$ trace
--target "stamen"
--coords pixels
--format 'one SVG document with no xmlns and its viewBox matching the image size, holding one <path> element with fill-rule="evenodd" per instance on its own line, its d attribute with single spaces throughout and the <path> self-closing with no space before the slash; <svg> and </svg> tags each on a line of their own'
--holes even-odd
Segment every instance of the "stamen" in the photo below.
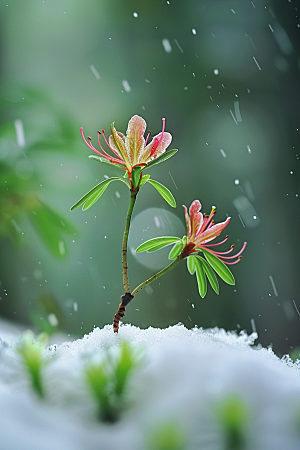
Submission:
<svg viewBox="0 0 300 450">
<path fill-rule="evenodd" d="M 216 210 L 214 208 L 216 207 L 212 207 L 212 210 L 209 216 L 206 214 L 203 216 L 205 217 L 202 224 L 201 228 L 198 231 L 196 236 L 198 236 L 207 229 L 209 229 L 214 223 L 212 219 L 214 215 Z"/>
<path fill-rule="evenodd" d="M 236 260 L 238 261 L 232 262 L 225 262 L 226 265 L 232 265 L 237 264 L 240 260 L 241 258 L 240 257 Z"/>
<path fill-rule="evenodd" d="M 164 134 L 165 126 L 165 118 L 162 118 L 163 123 L 162 134 L 163 135 Z"/>
<path fill-rule="evenodd" d="M 245 241 L 240 251 L 236 254 L 232 256 L 222 256 L 222 255 L 230 253 L 233 249 L 233 248 L 226 252 L 217 252 L 210 250 L 209 251 L 211 252 L 221 259 L 232 259 L 238 257 L 244 250 L 247 244 Z M 226 264 L 228 263 L 224 261 Z"/>
<path fill-rule="evenodd" d="M 103 150 L 101 146 L 99 147 L 107 154 L 104 154 L 95 149 L 91 143 L 91 137 L 87 136 L 87 141 L 83 133 L 83 128 L 80 129 L 82 137 L 87 146 L 96 153 L 110 161 L 110 162 L 115 163 L 124 164 L 124 161 L 114 158 L 109 155 Z"/>
<path fill-rule="evenodd" d="M 151 133 L 150 129 L 149 131 L 146 138 L 145 142 L 144 147 L 146 147 L 147 143 L 148 140 L 151 134 Z"/>
<path fill-rule="evenodd" d="M 88 142 L 84 136 L 83 132 L 83 128 L 80 128 L 81 135 L 84 141 L 88 147 L 96 153 L 102 156 L 103 156 L 100 152 L 93 147 L 91 143 L 91 139 L 90 137 L 86 138 L 88 139 Z"/>
<path fill-rule="evenodd" d="M 244 250 L 247 244 L 247 242 L 244 242 L 244 243 L 241 249 L 235 256 L 236 257 L 240 255 L 241 255 L 241 254 Z"/>
<path fill-rule="evenodd" d="M 211 220 L 211 221 L 207 227 L 207 231 L 209 229 L 214 225 L 215 225 L 215 224 L 214 220 Z"/>
<path fill-rule="evenodd" d="M 105 132 L 102 128 L 102 134 L 105 141 L 105 142 L 110 149 L 112 150 L 112 149 L 109 144 L 107 140 L 105 134 Z"/>
<path fill-rule="evenodd" d="M 205 244 L 206 247 L 208 247 L 220 245 L 224 243 L 228 240 L 229 235 L 227 235 L 223 241 L 217 243 L 211 244 Z"/>
<path fill-rule="evenodd" d="M 107 145 L 117 157 L 118 157 L 122 164 L 126 165 L 125 161 L 126 160 L 122 159 L 122 155 L 115 150 L 110 146 L 108 141 L 107 140 L 105 135 L 105 131 L 103 130 L 102 129 L 102 134 L 106 144 L 107 144 Z"/>
<path fill-rule="evenodd" d="M 102 129 L 102 134 L 105 141 L 105 142 L 110 149 L 119 157 L 121 156 L 110 146 L 110 145 L 107 140 L 105 135 L 105 131 L 103 130 Z"/>
<path fill-rule="evenodd" d="M 230 248 L 228 251 L 224 252 L 217 252 L 210 249 L 206 249 L 206 247 L 207 246 L 203 245 L 201 247 L 209 251 L 219 258 L 233 258 L 237 256 L 237 255 L 232 256 L 230 257 L 226 257 L 222 255 L 228 254 L 232 252 L 233 248 Z"/>
<path fill-rule="evenodd" d="M 104 153 L 109 157 L 111 158 L 111 155 L 110 155 L 105 151 L 101 145 L 100 140 L 101 131 L 100 133 L 98 130 L 97 134 L 98 132 L 98 144 L 101 149 L 103 152 Z M 117 156 L 119 156 L 118 154 Z"/>
</svg>

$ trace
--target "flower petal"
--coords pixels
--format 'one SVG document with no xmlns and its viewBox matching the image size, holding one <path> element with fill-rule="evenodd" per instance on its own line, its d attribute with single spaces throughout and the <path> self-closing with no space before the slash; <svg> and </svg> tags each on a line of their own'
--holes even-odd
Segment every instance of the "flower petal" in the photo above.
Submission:
<svg viewBox="0 0 300 450">
<path fill-rule="evenodd" d="M 187 211 L 187 208 L 184 204 L 183 207 L 185 212 L 185 216 L 187 231 L 187 237 L 189 241 L 191 230 L 190 218 Z"/>
<path fill-rule="evenodd" d="M 132 165 L 136 165 L 139 161 L 140 155 L 144 148 L 145 141 L 143 136 L 145 132 L 146 128 L 146 123 L 144 119 L 138 115 L 134 115 L 129 121 L 127 131 L 127 135 L 125 141 L 126 150 L 129 157 Z"/>
<path fill-rule="evenodd" d="M 170 144 L 172 140 L 172 136 L 170 133 L 166 132 L 161 132 L 153 138 L 151 142 L 146 146 L 142 154 L 141 154 L 139 162 L 149 162 L 149 160 L 152 160 L 157 158 L 166 151 L 167 148 Z"/>
<path fill-rule="evenodd" d="M 128 156 L 125 145 L 123 136 L 125 136 L 121 133 L 117 132 L 114 126 L 114 122 L 111 125 L 111 132 L 112 134 L 109 139 L 110 145 L 114 144 L 113 148 L 117 150 L 121 157 L 124 161 L 128 169 L 131 171 L 132 167 L 131 162 Z"/>
<path fill-rule="evenodd" d="M 203 222 L 203 216 L 201 212 L 199 212 L 201 209 L 201 204 L 199 200 L 195 200 L 191 205 L 189 209 L 191 228 L 191 233 L 190 240 L 194 240 L 196 236 L 197 232 L 201 227 Z"/>
<path fill-rule="evenodd" d="M 214 225 L 202 233 L 199 236 L 198 235 L 194 241 L 196 245 L 196 246 L 207 243 L 215 238 L 220 235 L 220 234 L 223 230 L 228 224 L 231 218 L 229 216 L 224 222 Z"/>
<path fill-rule="evenodd" d="M 111 150 L 121 158 L 123 158 L 122 157 L 119 151 L 114 142 L 112 135 L 110 135 L 109 140 L 107 144 Z M 117 133 L 124 142 L 125 145 L 125 137 L 123 133 L 117 131 Z"/>
</svg>

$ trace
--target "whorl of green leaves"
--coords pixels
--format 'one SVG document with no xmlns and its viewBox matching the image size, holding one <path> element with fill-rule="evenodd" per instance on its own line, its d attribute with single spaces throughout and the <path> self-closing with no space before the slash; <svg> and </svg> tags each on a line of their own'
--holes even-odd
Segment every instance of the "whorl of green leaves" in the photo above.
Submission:
<svg viewBox="0 0 300 450">
<path fill-rule="evenodd" d="M 187 257 L 187 267 L 190 274 L 193 275 L 195 272 L 198 286 L 199 293 L 202 298 L 206 296 L 207 290 L 207 279 L 214 290 L 219 295 L 219 284 L 217 279 L 216 274 L 228 284 L 233 285 L 235 284 L 235 280 L 232 273 L 227 266 L 214 255 L 207 250 L 201 249 L 206 259 L 197 254 L 192 254 Z"/>
</svg>

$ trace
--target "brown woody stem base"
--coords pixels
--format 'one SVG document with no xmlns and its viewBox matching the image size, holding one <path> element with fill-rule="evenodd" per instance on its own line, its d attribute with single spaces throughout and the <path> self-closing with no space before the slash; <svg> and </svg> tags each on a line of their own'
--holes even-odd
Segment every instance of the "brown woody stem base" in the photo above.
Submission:
<svg viewBox="0 0 300 450">
<path fill-rule="evenodd" d="M 117 313 L 115 315 L 113 320 L 113 324 L 114 332 L 117 333 L 118 333 L 120 319 L 124 317 L 125 313 L 125 309 L 126 307 L 134 297 L 131 293 L 126 293 L 122 296 L 121 297 L 121 303 L 119 304 L 119 308 Z"/>
</svg>

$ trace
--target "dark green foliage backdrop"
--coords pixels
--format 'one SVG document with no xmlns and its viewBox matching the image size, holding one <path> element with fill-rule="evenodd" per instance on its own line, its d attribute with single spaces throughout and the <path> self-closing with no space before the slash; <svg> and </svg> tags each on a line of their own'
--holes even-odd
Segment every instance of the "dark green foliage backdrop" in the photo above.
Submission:
<svg viewBox="0 0 300 450">
<path fill-rule="evenodd" d="M 153 177 L 170 188 L 176 196 L 178 207 L 172 211 L 149 185 L 138 196 L 135 212 L 135 229 L 150 229 L 139 238 L 163 234 L 183 233 L 183 204 L 188 205 L 198 197 L 207 213 L 213 204 L 217 206 L 216 221 L 223 221 L 228 214 L 233 218 L 228 229 L 230 241 L 239 247 L 245 239 L 249 243 L 242 262 L 233 268 L 237 281 L 235 288 L 222 283 L 218 298 L 211 290 L 203 301 L 197 294 L 196 283 L 182 264 L 136 297 L 126 313 L 126 320 L 141 327 L 154 326 L 164 327 L 181 321 L 188 326 L 214 326 L 251 331 L 254 323 L 264 346 L 273 343 L 278 354 L 300 344 L 300 318 L 295 307 L 300 307 L 299 284 L 299 64 L 300 21 L 296 1 L 226 0 L 171 1 L 67 0 L 0 1 L 1 57 L 0 202 L 1 274 L 0 313 L 4 317 L 42 329 L 59 327 L 76 335 L 111 322 L 122 294 L 121 241 L 129 196 L 125 186 L 109 186 L 102 199 L 87 212 L 69 210 L 70 206 L 105 176 L 115 175 L 88 157 L 89 151 L 80 138 L 80 126 L 96 141 L 98 129 L 107 129 L 113 120 L 118 130 L 125 132 L 128 120 L 134 114 L 143 115 L 154 135 L 161 131 L 161 117 L 166 117 L 166 129 L 173 134 L 172 147 L 180 151 L 168 162 L 153 168 Z M 134 286 L 153 273 L 153 264 L 147 268 L 129 253 L 130 281 Z M 147 208 L 156 208 L 159 228 L 147 216 Z M 173 226 L 170 214 L 175 214 L 177 223 Z M 162 257 L 157 254 L 157 265 L 163 264 Z M 131 236 L 131 246 L 135 245 L 135 236 Z"/>
</svg>

